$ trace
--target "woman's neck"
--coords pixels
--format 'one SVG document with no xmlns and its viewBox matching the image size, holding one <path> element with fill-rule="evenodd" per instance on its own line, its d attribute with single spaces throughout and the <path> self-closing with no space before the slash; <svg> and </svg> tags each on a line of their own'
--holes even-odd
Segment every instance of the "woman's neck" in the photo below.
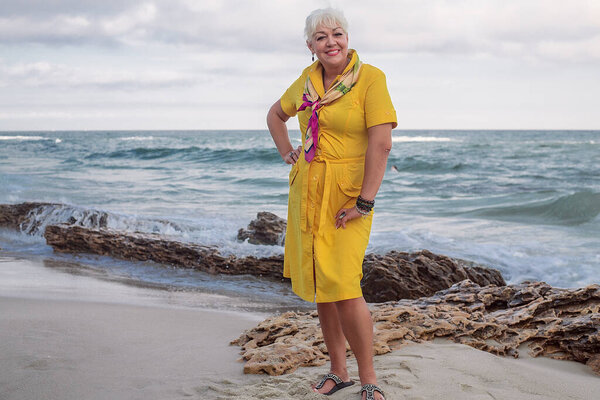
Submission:
<svg viewBox="0 0 600 400">
<path fill-rule="evenodd" d="M 323 65 L 322 76 L 324 88 L 325 90 L 329 89 L 329 88 L 337 76 L 343 73 L 350 61 L 350 57 L 348 57 L 343 65 L 339 66 L 331 66 L 328 68 Z"/>
</svg>

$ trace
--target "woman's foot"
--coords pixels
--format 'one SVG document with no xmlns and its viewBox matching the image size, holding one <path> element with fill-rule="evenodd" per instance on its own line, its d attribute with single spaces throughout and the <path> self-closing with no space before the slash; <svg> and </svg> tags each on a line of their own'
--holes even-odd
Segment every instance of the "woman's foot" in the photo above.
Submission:
<svg viewBox="0 0 600 400">
<path fill-rule="evenodd" d="M 344 387 L 349 386 L 354 383 L 350 379 L 347 370 L 345 371 L 336 373 L 332 371 L 327 375 L 324 376 L 324 378 L 329 377 L 331 373 L 341 380 L 342 383 L 337 382 L 333 377 L 326 379 L 322 386 L 316 389 L 320 382 L 317 383 L 312 386 L 313 391 L 321 394 L 325 394 L 330 393 L 332 389 L 335 389 L 336 385 L 340 388 L 338 390 Z"/>
<path fill-rule="evenodd" d="M 384 398 L 382 389 L 375 384 L 364 384 L 361 389 L 361 392 L 362 400 L 368 400 L 372 399 L 377 400 L 385 400 L 385 396 Z M 372 396 L 373 397 L 368 397 L 368 396 Z"/>
</svg>

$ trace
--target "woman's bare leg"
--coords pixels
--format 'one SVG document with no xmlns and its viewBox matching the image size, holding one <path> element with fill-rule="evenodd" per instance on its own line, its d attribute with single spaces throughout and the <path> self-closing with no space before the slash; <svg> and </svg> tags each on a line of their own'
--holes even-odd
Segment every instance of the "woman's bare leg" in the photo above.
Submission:
<svg viewBox="0 0 600 400">
<path fill-rule="evenodd" d="M 377 384 L 377 381 L 373 365 L 373 327 L 371 315 L 364 298 L 358 298 L 340 301 L 336 303 L 339 319 L 344 335 L 347 339 L 356 358 L 359 370 L 359 376 L 361 381 L 361 385 L 369 384 Z M 375 392 L 375 400 L 384 398 L 377 392 Z M 363 399 L 367 396 L 363 393 Z"/>
<path fill-rule="evenodd" d="M 346 364 L 346 339 L 344 335 L 338 314 L 338 309 L 336 303 L 317 303 L 317 308 L 320 322 L 325 344 L 328 350 L 331 365 L 330 372 L 336 374 L 345 382 L 349 380 Z M 322 388 L 317 392 L 326 393 L 336 384 L 329 379 Z"/>
</svg>

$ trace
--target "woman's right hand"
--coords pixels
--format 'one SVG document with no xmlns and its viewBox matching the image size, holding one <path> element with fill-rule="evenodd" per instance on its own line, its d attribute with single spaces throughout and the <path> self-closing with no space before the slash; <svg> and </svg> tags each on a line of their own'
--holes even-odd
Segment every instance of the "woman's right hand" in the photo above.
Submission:
<svg viewBox="0 0 600 400">
<path fill-rule="evenodd" d="M 287 164 L 291 164 L 294 165 L 298 160 L 302 151 L 302 147 L 300 144 L 295 150 L 291 150 L 286 154 L 284 155 L 283 159 Z"/>
</svg>

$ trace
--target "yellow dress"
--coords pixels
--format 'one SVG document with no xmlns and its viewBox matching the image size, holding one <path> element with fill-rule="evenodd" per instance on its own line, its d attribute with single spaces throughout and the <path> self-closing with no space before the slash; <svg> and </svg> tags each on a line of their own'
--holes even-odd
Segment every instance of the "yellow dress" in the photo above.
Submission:
<svg viewBox="0 0 600 400">
<path fill-rule="evenodd" d="M 373 213 L 364 218 L 357 218 L 347 222 L 345 228 L 335 229 L 335 215 L 342 208 L 353 207 L 361 190 L 364 173 L 364 159 L 368 143 L 367 128 L 388 122 L 396 126 L 396 115 L 387 88 L 384 74 L 379 69 L 363 63 L 357 83 L 351 91 L 319 111 L 319 138 L 314 159 L 309 163 L 305 161 L 303 154 L 290 171 L 288 209 L 284 262 L 284 276 L 291 278 L 293 291 L 304 300 L 314 302 L 331 302 L 361 297 L 362 262 L 369 239 Z M 317 61 L 304 70 L 302 74 L 287 90 L 281 98 L 280 103 L 284 112 L 291 117 L 297 114 L 303 139 L 311 111 L 307 109 L 301 112 L 296 111 L 302 104 L 302 92 L 308 75 L 321 98 L 324 94 L 321 64 Z M 352 58 L 344 73 L 353 66 L 356 59 L 356 53 L 352 51 Z"/>
</svg>

